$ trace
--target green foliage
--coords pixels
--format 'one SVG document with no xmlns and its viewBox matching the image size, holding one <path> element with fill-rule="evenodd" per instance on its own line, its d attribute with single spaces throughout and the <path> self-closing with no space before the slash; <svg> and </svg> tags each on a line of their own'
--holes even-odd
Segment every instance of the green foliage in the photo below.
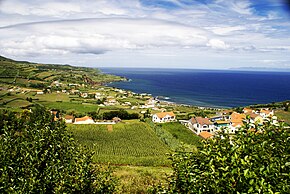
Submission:
<svg viewBox="0 0 290 194">
<path fill-rule="evenodd" d="M 78 67 L 67 65 L 40 64 L 12 60 L 0 56 L 0 73 L 1 71 L 0 79 L 0 83 L 9 84 L 16 86 L 24 87 L 28 87 L 40 89 L 50 86 L 53 81 L 61 81 L 62 85 L 56 86 L 60 88 L 66 87 L 71 83 L 78 84 L 93 85 L 97 85 L 101 83 L 124 80 L 124 78 L 118 76 L 103 74 L 99 70 L 94 68 Z"/>
<path fill-rule="evenodd" d="M 139 119 L 139 117 L 140 117 L 138 113 L 131 113 L 131 114 L 126 111 L 127 110 L 121 109 L 117 111 L 113 111 L 105 112 L 103 114 L 103 119 L 108 120 L 110 120 L 114 118 L 115 117 L 119 117 L 119 118 L 127 120 L 132 119 Z"/>
<path fill-rule="evenodd" d="M 224 133 L 218 134 L 213 140 L 204 141 L 202 148 L 198 153 L 177 153 L 172 155 L 172 165 L 174 172 L 170 180 L 168 187 L 163 188 L 160 186 L 155 188 L 154 192 L 183 193 L 290 193 L 290 143 L 289 139 L 290 135 L 290 129 L 283 126 L 283 124 L 275 125 L 268 122 L 263 126 L 251 124 L 246 124 L 245 128 L 232 137 Z"/>
<path fill-rule="evenodd" d="M 169 148 L 161 142 L 152 130 L 146 123 L 136 122 L 132 122 L 128 123 L 120 123 L 113 125 L 70 125 L 68 126 L 74 135 L 75 138 L 83 145 L 95 152 L 95 154 L 93 158 L 94 162 L 101 163 L 121 164 L 140 165 L 147 166 L 170 165 L 166 153 L 170 152 Z"/>
<path fill-rule="evenodd" d="M 165 123 L 161 125 L 163 129 L 171 133 L 175 138 L 184 143 L 198 147 L 200 146 L 201 142 L 202 139 L 194 133 L 191 131 L 186 127 L 178 122 L 172 122 L 170 123 Z"/>
<path fill-rule="evenodd" d="M 0 112 L 0 193 L 113 193 L 115 186 L 115 182 L 112 178 L 111 172 L 91 165 L 91 153 L 78 146 L 66 128 L 64 123 L 60 121 L 53 122 L 53 116 L 47 111 L 38 107 L 31 112 L 27 111 L 19 115 L 5 110 Z"/>
<path fill-rule="evenodd" d="M 171 148 L 171 150 L 176 151 L 184 149 L 180 141 L 174 137 L 171 133 L 162 128 L 162 124 L 156 124 L 152 123 L 154 122 L 148 121 L 148 123 L 151 127 L 162 142 L 163 142 Z"/>
</svg>

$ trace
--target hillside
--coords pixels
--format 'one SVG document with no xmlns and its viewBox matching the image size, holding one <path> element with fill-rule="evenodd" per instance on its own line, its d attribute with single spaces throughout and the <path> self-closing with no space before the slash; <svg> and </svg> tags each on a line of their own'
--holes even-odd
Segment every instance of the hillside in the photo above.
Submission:
<svg viewBox="0 0 290 194">
<path fill-rule="evenodd" d="M 42 89 L 45 87 L 51 86 L 55 84 L 59 87 L 64 87 L 70 84 L 71 85 L 75 84 L 84 85 L 101 85 L 102 83 L 114 81 L 119 81 L 125 79 L 118 76 L 110 75 L 101 73 L 100 70 L 94 68 L 78 67 L 67 65 L 42 64 L 26 62 L 27 61 L 17 61 L 0 56 L 0 84 L 6 84 L 16 86 Z"/>
</svg>

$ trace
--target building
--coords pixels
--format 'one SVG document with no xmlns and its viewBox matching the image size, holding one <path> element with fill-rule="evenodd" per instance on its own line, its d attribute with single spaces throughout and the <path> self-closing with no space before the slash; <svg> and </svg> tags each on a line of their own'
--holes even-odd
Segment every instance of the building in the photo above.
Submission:
<svg viewBox="0 0 290 194">
<path fill-rule="evenodd" d="M 203 131 L 199 133 L 199 136 L 203 138 L 204 139 L 214 138 L 212 137 L 215 136 L 211 133 L 206 131 Z"/>
<path fill-rule="evenodd" d="M 175 121 L 176 116 L 175 115 L 173 112 L 159 112 L 161 113 L 157 113 L 152 116 L 152 121 L 156 123 L 162 123 Z"/>
<path fill-rule="evenodd" d="M 260 114 L 252 113 L 248 113 L 250 114 L 246 114 L 250 117 L 250 121 L 253 123 L 256 123 L 260 125 L 263 125 L 264 120 L 262 116 Z"/>
<path fill-rule="evenodd" d="M 91 117 L 87 116 L 80 118 L 75 118 L 75 120 L 74 124 L 94 124 L 95 123 L 93 119 Z"/>
<path fill-rule="evenodd" d="M 243 113 L 248 114 L 249 113 L 253 113 L 255 111 L 253 109 L 249 108 L 243 108 Z"/>
<path fill-rule="evenodd" d="M 238 126 L 243 126 L 243 121 L 246 119 L 246 115 L 242 113 L 233 112 L 230 116 L 230 120 L 232 124 L 232 125 L 236 126 L 240 125 Z"/>
<path fill-rule="evenodd" d="M 72 115 L 66 115 L 64 118 L 65 123 L 73 123 L 74 120 L 74 116 Z"/>
<path fill-rule="evenodd" d="M 264 118 L 273 117 L 274 115 L 274 111 L 273 110 L 269 110 L 263 109 L 261 110 L 260 111 L 260 115 Z"/>
<path fill-rule="evenodd" d="M 119 117 L 115 117 L 111 120 L 115 123 L 118 123 L 122 121 Z"/>
<path fill-rule="evenodd" d="M 213 123 L 207 118 L 197 117 L 193 117 L 193 118 L 189 120 L 188 127 L 197 134 L 199 135 L 202 131 L 208 131 L 206 132 L 213 133 L 215 131 L 215 127 Z"/>
</svg>

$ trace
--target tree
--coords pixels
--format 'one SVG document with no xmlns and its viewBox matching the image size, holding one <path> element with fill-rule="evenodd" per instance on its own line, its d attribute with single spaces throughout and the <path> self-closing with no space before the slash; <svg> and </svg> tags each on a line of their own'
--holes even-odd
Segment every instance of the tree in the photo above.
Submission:
<svg viewBox="0 0 290 194">
<path fill-rule="evenodd" d="M 19 115 L 5 110 L 0 112 L 0 193 L 112 193 L 115 188 L 115 183 L 110 171 L 104 171 L 100 168 L 92 165 L 91 160 L 92 153 L 90 153 L 83 148 L 77 145 L 71 135 L 66 129 L 64 121 L 53 121 L 53 117 L 48 111 L 38 107 L 31 112 L 26 111 Z"/>
<path fill-rule="evenodd" d="M 219 133 L 214 139 L 210 140 L 204 141 L 200 151 L 187 153 L 181 152 L 171 155 L 173 171 L 168 187 L 163 188 L 160 186 L 155 188 L 154 192 L 183 193 L 290 193 L 290 129 L 284 127 L 284 124 L 273 124 L 269 121 L 262 126 L 254 124 L 246 123 L 244 128 L 232 136 L 226 133 Z"/>
</svg>

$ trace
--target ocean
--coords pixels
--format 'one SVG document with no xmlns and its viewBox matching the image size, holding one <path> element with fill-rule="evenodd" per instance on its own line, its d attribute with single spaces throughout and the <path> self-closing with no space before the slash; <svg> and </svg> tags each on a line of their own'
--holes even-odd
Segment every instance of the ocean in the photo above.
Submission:
<svg viewBox="0 0 290 194">
<path fill-rule="evenodd" d="M 138 68 L 101 68 L 102 72 L 126 77 L 131 80 L 128 82 L 118 82 L 110 83 L 109 86 L 115 87 L 132 91 L 138 93 L 149 93 L 155 96 L 160 96 L 164 99 L 172 102 L 191 105 L 207 107 L 235 107 L 284 101 L 290 99 L 290 72 L 266 72 L 244 71 L 218 70 L 205 70 L 183 69 L 160 69 Z"/>
</svg>

